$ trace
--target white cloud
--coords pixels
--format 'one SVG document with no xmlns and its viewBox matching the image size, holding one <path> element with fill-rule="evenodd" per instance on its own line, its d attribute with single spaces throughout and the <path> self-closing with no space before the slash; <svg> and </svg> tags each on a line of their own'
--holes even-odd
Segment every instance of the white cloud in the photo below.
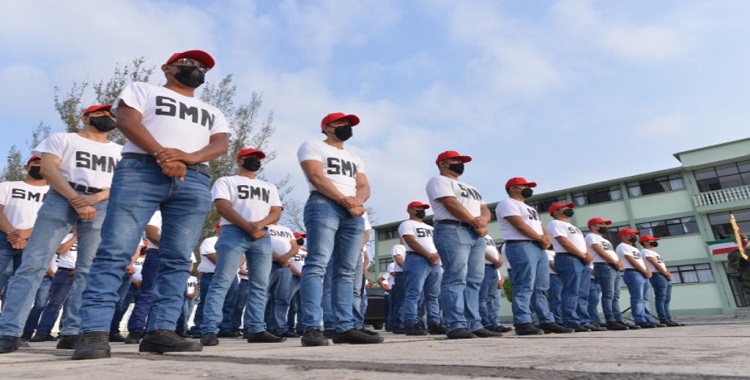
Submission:
<svg viewBox="0 0 750 380">
<path fill-rule="evenodd" d="M 647 139 L 676 138 L 680 138 L 689 132 L 689 121 L 685 116 L 678 114 L 667 114 L 657 116 L 643 122 L 643 123 L 636 127 L 636 134 L 639 139 L 643 138 Z"/>
</svg>

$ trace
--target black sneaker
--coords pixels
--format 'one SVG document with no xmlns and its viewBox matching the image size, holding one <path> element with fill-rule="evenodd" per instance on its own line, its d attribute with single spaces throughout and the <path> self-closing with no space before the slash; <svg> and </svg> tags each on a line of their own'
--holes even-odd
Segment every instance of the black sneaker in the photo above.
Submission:
<svg viewBox="0 0 750 380">
<path fill-rule="evenodd" d="M 515 324 L 515 331 L 516 335 L 544 335 L 545 332 L 541 329 L 536 327 L 533 323 L 521 323 L 519 324 Z"/>
<path fill-rule="evenodd" d="M 558 334 L 565 333 L 572 333 L 577 330 L 573 328 L 561 326 L 559 324 L 552 322 L 548 323 L 540 323 L 539 328 L 543 330 L 545 334 L 550 334 L 554 333 Z M 587 328 L 585 331 L 589 331 Z"/>
<path fill-rule="evenodd" d="M 639 327 L 638 325 L 624 322 L 619 321 L 617 322 L 631 330 L 636 330 L 640 329 L 640 325 Z"/>
<path fill-rule="evenodd" d="M 328 339 L 332 339 L 335 336 L 336 332 L 334 329 L 325 329 L 323 332 L 324 337 Z"/>
<path fill-rule="evenodd" d="M 399 334 L 402 335 L 406 333 L 406 329 L 404 328 L 393 328 L 395 329 L 391 329 L 391 333 L 395 334 Z"/>
<path fill-rule="evenodd" d="M 111 357 L 109 341 L 109 334 L 106 332 L 86 332 L 88 333 L 83 333 L 78 337 L 72 357 L 73 360 L 80 360 L 106 358 Z M 61 343 L 67 337 L 71 337 L 71 335 L 64 335 L 60 340 Z"/>
<path fill-rule="evenodd" d="M 594 332 L 603 331 L 607 331 L 607 327 L 603 327 L 597 324 L 588 324 L 583 326 L 591 331 L 596 331 Z"/>
<path fill-rule="evenodd" d="M 458 328 L 446 333 L 447 338 L 450 339 L 466 339 L 479 338 L 471 332 L 469 331 L 465 328 Z"/>
<path fill-rule="evenodd" d="M 429 333 L 428 331 L 423 329 L 421 326 L 414 324 L 409 324 L 406 326 L 406 330 L 405 335 L 410 336 L 419 336 L 428 335 Z"/>
<path fill-rule="evenodd" d="M 300 336 L 300 335 L 288 330 L 282 334 L 278 335 L 279 336 L 287 338 L 299 338 Z"/>
<path fill-rule="evenodd" d="M 380 335 L 377 331 L 367 329 L 363 327 L 357 330 L 359 330 L 359 331 L 372 336 L 380 336 Z"/>
<path fill-rule="evenodd" d="M 654 324 L 648 322 L 644 322 L 637 325 L 641 328 L 655 328 L 658 327 Z"/>
<path fill-rule="evenodd" d="M 130 332 L 127 336 L 124 341 L 125 344 L 138 344 L 142 338 L 144 333 L 140 332 Z"/>
<path fill-rule="evenodd" d="M 606 324 L 606 328 L 609 330 L 615 330 L 619 331 L 628 330 L 628 327 L 615 321 L 608 321 Z"/>
<path fill-rule="evenodd" d="M 238 331 L 229 331 L 225 330 L 223 331 L 219 331 L 217 335 L 217 337 L 222 338 L 237 338 L 243 336 L 244 338 L 244 335 Z"/>
<path fill-rule="evenodd" d="M 264 330 L 256 333 L 252 333 L 246 338 L 248 343 L 278 343 L 286 341 L 286 338 L 278 336 L 272 334 Z"/>
<path fill-rule="evenodd" d="M 485 328 L 481 328 L 470 332 L 480 338 L 485 338 L 502 337 L 502 333 L 489 330 Z"/>
<path fill-rule="evenodd" d="M 57 349 L 77 349 L 77 342 L 79 338 L 79 335 L 60 335 L 58 342 L 56 346 Z M 107 339 L 108 344 L 108 333 L 104 333 Z"/>
<path fill-rule="evenodd" d="M 494 326 L 489 330 L 502 333 L 506 333 L 514 330 L 513 329 L 512 327 L 508 327 L 501 325 L 497 325 L 499 326 Z"/>
<path fill-rule="evenodd" d="M 210 332 L 208 333 L 203 333 L 200 340 L 201 345 L 206 346 L 215 346 L 219 344 L 219 340 L 217 334 L 215 333 Z"/>
<path fill-rule="evenodd" d="M 656 322 L 650 322 L 657 327 L 661 328 L 664 327 L 668 327 L 667 325 L 662 323 Z"/>
<path fill-rule="evenodd" d="M 303 347 L 316 346 L 328 346 L 329 342 L 320 330 L 316 328 L 312 328 L 305 331 L 301 339 L 301 344 Z"/>
<path fill-rule="evenodd" d="M 442 335 L 446 334 L 445 326 L 442 324 L 432 324 L 428 326 L 428 331 L 430 335 Z"/>
<path fill-rule="evenodd" d="M 379 336 L 373 336 L 362 332 L 353 328 L 341 333 L 337 332 L 333 339 L 333 343 L 338 344 L 374 344 L 383 342 L 383 338 Z"/>
<path fill-rule="evenodd" d="M 145 333 L 139 345 L 139 352 L 151 352 L 155 353 L 176 352 L 193 352 L 202 351 L 202 345 L 198 342 L 187 340 L 177 335 L 175 331 L 165 330 L 155 330 L 150 332 Z"/>
<path fill-rule="evenodd" d="M 110 333 L 109 335 L 109 338 L 110 342 L 117 342 L 121 343 L 125 342 L 126 338 L 126 337 L 123 336 L 118 332 L 114 333 Z"/>
<path fill-rule="evenodd" d="M 57 341 L 57 338 L 52 336 L 49 334 L 39 333 L 37 332 L 32 338 L 27 341 L 32 342 L 42 342 L 53 341 Z"/>
<path fill-rule="evenodd" d="M 34 333 L 32 332 L 34 331 L 29 331 L 31 332 L 25 332 L 21 335 L 20 340 L 25 341 L 29 341 L 32 337 Z"/>
<path fill-rule="evenodd" d="M 20 338 L 13 336 L 4 335 L 0 337 L 0 353 L 8 353 L 13 352 L 17 350 L 19 346 Z"/>
<path fill-rule="evenodd" d="M 684 324 L 678 323 L 671 320 L 666 320 L 668 321 L 664 321 L 660 322 L 662 323 L 669 327 L 673 327 L 684 326 Z"/>
</svg>

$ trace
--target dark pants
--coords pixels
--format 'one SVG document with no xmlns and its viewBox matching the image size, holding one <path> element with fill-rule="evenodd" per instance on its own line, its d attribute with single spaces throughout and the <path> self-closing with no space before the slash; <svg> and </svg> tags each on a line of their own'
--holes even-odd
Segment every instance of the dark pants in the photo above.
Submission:
<svg viewBox="0 0 750 380">
<path fill-rule="evenodd" d="M 141 272 L 142 278 L 141 286 L 137 294 L 134 307 L 129 319 L 127 328 L 129 332 L 144 332 L 146 327 L 147 318 L 152 305 L 156 300 L 157 296 L 154 288 L 159 271 L 159 253 L 158 249 L 148 249 L 146 257 L 143 264 Z"/>
<path fill-rule="evenodd" d="M 42 334 L 50 334 L 59 315 L 60 310 L 65 302 L 71 290 L 75 277 L 70 273 L 71 269 L 59 268 L 55 274 L 50 287 L 49 300 L 41 315 L 37 329 L 37 333 Z"/>
</svg>

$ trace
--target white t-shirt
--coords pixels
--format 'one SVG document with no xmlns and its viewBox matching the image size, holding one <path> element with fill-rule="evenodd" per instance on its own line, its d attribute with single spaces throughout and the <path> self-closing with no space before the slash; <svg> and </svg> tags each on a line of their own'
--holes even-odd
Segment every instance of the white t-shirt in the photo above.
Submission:
<svg viewBox="0 0 750 380">
<path fill-rule="evenodd" d="M 433 209 L 435 221 L 446 220 L 458 220 L 442 203 L 437 200 L 446 197 L 454 197 L 472 216 L 477 217 L 481 216 L 482 197 L 476 188 L 452 178 L 440 175 L 430 179 L 426 186 L 426 192 L 430 203 Z"/>
<path fill-rule="evenodd" d="M 616 252 L 619 258 L 623 263 L 623 267 L 626 269 L 635 269 L 631 264 L 624 256 L 630 256 L 632 257 L 642 264 L 645 265 L 641 254 L 638 248 L 624 243 L 619 243 L 616 249 Z"/>
<path fill-rule="evenodd" d="M 57 263 L 59 268 L 73 269 L 76 267 L 77 253 L 77 242 L 72 245 L 70 249 L 64 253 L 58 254 L 58 258 Z M 64 244 L 71 240 L 76 235 L 69 233 L 62 241 L 60 244 Z"/>
<path fill-rule="evenodd" d="M 16 229 L 25 229 L 32 228 L 36 220 L 37 214 L 43 203 L 49 189 L 49 185 L 41 186 L 34 186 L 22 181 L 9 181 L 0 183 L 0 205 L 4 206 L 3 213 L 11 224 Z"/>
<path fill-rule="evenodd" d="M 307 254 L 308 253 L 306 248 L 302 247 L 300 247 L 297 253 L 293 258 L 290 265 L 293 266 L 301 272 L 302 269 L 304 265 Z"/>
<path fill-rule="evenodd" d="M 492 257 L 496 259 L 498 258 L 500 254 L 497 248 L 493 239 L 489 234 L 484 237 L 486 241 L 485 254 L 485 255 L 489 254 Z M 490 265 L 494 264 L 494 263 L 490 261 L 485 259 L 485 264 Z"/>
<path fill-rule="evenodd" d="M 158 234 L 161 235 L 162 220 L 162 216 L 160 210 L 157 210 L 153 215 L 148 223 L 149 226 L 153 226 L 158 228 Z M 157 243 L 152 241 L 149 239 L 147 239 L 149 249 L 158 249 L 159 247 Z"/>
<path fill-rule="evenodd" d="M 503 244 L 500 249 L 500 254 L 503 260 L 503 266 L 507 269 L 505 270 L 509 270 L 511 269 L 511 265 L 506 256 L 506 248 L 507 244 Z"/>
<path fill-rule="evenodd" d="M 136 280 L 141 281 L 143 280 L 142 276 L 142 272 L 143 264 L 145 261 L 145 256 L 139 256 L 134 263 L 134 267 L 135 271 L 132 276 L 132 278 Z"/>
<path fill-rule="evenodd" d="M 556 238 L 560 236 L 566 237 L 576 248 L 582 252 L 586 252 L 587 250 L 585 239 L 580 229 L 568 222 L 557 220 L 553 220 L 548 223 L 547 229 L 552 237 L 552 245 L 555 252 L 568 252 L 559 242 Z"/>
<path fill-rule="evenodd" d="M 344 196 L 356 196 L 356 177 L 358 173 L 365 173 L 365 168 L 362 160 L 356 155 L 349 150 L 336 148 L 322 141 L 314 140 L 305 142 L 301 145 L 297 152 L 298 161 L 301 163 L 305 161 L 311 160 L 320 162 L 323 166 L 323 174 Z M 309 190 L 313 191 L 317 190 L 308 180 Z"/>
<path fill-rule="evenodd" d="M 406 220 L 400 224 L 398 231 L 400 236 L 411 235 L 415 238 L 418 244 L 430 253 L 438 253 L 433 240 L 434 228 L 426 223 L 410 220 Z M 401 244 L 405 250 L 411 251 L 411 248 Z"/>
<path fill-rule="evenodd" d="M 654 273 L 660 273 L 658 269 L 648 260 L 645 258 L 652 257 L 656 258 L 659 267 L 663 270 L 667 268 L 661 256 L 656 252 L 652 250 L 644 248 L 640 250 L 641 253 L 644 260 L 643 260 L 647 267 Z"/>
<path fill-rule="evenodd" d="M 243 274 L 240 273 L 240 269 L 238 269 L 238 276 L 240 280 L 247 280 L 249 279 L 248 274 Z M 247 265 L 247 261 L 245 261 L 242 265 L 242 269 L 247 273 L 248 269 Z"/>
<path fill-rule="evenodd" d="M 509 216 L 520 216 L 523 222 L 529 226 L 540 235 L 544 234 L 541 221 L 537 210 L 523 202 L 510 198 L 506 198 L 498 203 L 495 212 L 504 240 L 530 240 L 530 238 L 523 234 L 510 224 L 505 218 Z"/>
<path fill-rule="evenodd" d="M 96 142 L 80 136 L 76 133 L 55 133 L 43 140 L 31 153 L 41 157 L 45 152 L 61 158 L 59 170 L 68 181 L 85 186 L 105 189 L 110 187 L 115 167 L 121 156 L 122 146 L 111 141 L 106 143 Z"/>
<path fill-rule="evenodd" d="M 586 244 L 588 248 L 588 252 L 593 256 L 593 263 L 607 263 L 607 261 L 600 257 L 598 253 L 593 250 L 592 246 L 598 244 L 612 260 L 618 261 L 619 258 L 612 245 L 610 241 L 598 234 L 594 233 L 589 233 L 585 238 Z"/>
<path fill-rule="evenodd" d="M 201 256 L 201 261 L 198 267 L 198 271 L 202 273 L 214 273 L 216 265 L 207 258 L 205 256 L 209 254 L 216 253 L 215 246 L 219 236 L 214 236 L 205 239 L 201 244 L 199 249 Z"/>
<path fill-rule="evenodd" d="M 399 272 L 403 272 L 403 270 L 402 266 L 398 264 L 395 260 L 396 256 L 400 256 L 405 259 L 406 252 L 406 248 L 405 245 L 401 244 L 395 244 L 392 248 L 391 254 L 394 259 L 393 265 L 394 264 L 393 270 L 389 270 L 389 272 L 393 272 L 397 273 Z"/>
<path fill-rule="evenodd" d="M 189 295 L 193 295 L 196 293 L 198 285 L 198 278 L 194 276 L 190 276 L 187 281 L 187 285 L 186 294 Z"/>
<path fill-rule="evenodd" d="M 185 96 L 164 87 L 142 82 L 133 82 L 125 87 L 113 104 L 111 111 L 116 115 L 121 101 L 142 114 L 142 123 L 160 145 L 167 148 L 176 148 L 188 153 L 199 151 L 209 144 L 211 135 L 223 133 L 230 134 L 228 124 L 223 113 L 217 108 L 204 102 L 197 98 Z M 128 140 L 123 148 L 123 153 L 131 153 L 150 154 Z"/>
<path fill-rule="evenodd" d="M 258 179 L 252 179 L 242 176 L 237 175 L 218 178 L 212 187 L 212 196 L 213 200 L 222 199 L 229 201 L 236 212 L 246 220 L 250 222 L 257 222 L 269 215 L 272 206 L 282 207 L 281 201 L 276 186 L 268 182 Z M 222 217 L 220 222 L 221 226 L 231 224 L 231 223 Z"/>
<path fill-rule="evenodd" d="M 284 226 L 280 225 L 268 225 L 268 232 L 271 240 L 271 244 L 272 248 L 274 254 L 279 255 L 283 255 L 289 252 L 292 248 L 291 241 L 296 240 L 294 236 L 292 231 L 288 228 Z"/>
<path fill-rule="evenodd" d="M 547 255 L 549 263 L 550 261 L 554 266 L 555 256 L 556 255 L 555 251 L 551 250 L 545 250 L 545 251 Z M 550 273 L 553 274 L 557 275 L 558 273 L 550 267 Z"/>
</svg>

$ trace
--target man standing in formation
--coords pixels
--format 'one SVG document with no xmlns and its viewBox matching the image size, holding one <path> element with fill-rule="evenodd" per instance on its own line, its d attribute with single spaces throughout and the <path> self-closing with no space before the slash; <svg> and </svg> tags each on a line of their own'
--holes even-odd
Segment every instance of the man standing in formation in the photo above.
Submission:
<svg viewBox="0 0 750 380">
<path fill-rule="evenodd" d="M 627 328 L 623 322 L 619 304 L 620 288 L 620 276 L 619 272 L 623 270 L 623 265 L 609 240 L 603 236 L 607 231 L 607 226 L 612 224 L 611 220 L 607 220 L 597 217 L 589 220 L 587 224 L 591 231 L 585 238 L 589 253 L 593 257 L 594 269 L 594 278 L 599 284 L 601 288 L 601 303 L 606 322 L 606 328 L 609 330 L 626 330 Z"/>
</svg>

